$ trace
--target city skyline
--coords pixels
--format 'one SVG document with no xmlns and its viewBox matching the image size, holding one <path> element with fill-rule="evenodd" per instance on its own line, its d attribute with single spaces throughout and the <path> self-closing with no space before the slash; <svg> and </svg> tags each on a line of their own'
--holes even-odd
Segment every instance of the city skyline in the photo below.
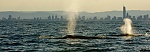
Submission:
<svg viewBox="0 0 150 52">
<path fill-rule="evenodd" d="M 62 1 L 58 0 L 44 0 L 46 1 L 40 0 L 0 0 L 0 7 L 1 5 L 0 11 L 65 11 L 73 0 L 60 0 Z M 150 7 L 147 7 L 150 5 L 149 1 L 150 3 L 150 0 L 143 0 L 145 1 L 141 0 L 79 0 L 77 4 L 79 4 L 79 12 L 85 11 L 88 12 L 100 12 L 107 11 L 111 11 L 115 10 L 122 11 L 122 8 L 119 8 L 124 5 L 128 7 L 128 10 L 150 10 Z"/>
<path fill-rule="evenodd" d="M 136 16 L 129 15 L 131 14 L 127 12 L 126 7 L 127 6 L 123 6 L 123 11 L 122 12 L 123 16 L 122 17 L 118 16 L 112 16 L 114 17 L 107 15 L 107 17 L 98 19 L 97 16 L 89 17 L 91 18 L 85 18 L 87 17 L 83 15 L 79 16 L 81 15 L 76 16 L 78 22 L 79 21 L 88 21 L 86 20 L 91 21 L 96 21 L 100 20 L 105 21 L 121 21 L 126 18 L 132 19 L 133 21 L 137 21 L 135 20 L 139 21 L 143 20 L 141 21 L 145 20 L 148 21 L 146 20 L 150 20 L 149 15 L 149 14 L 140 15 L 136 17 Z M 53 21 L 62 21 L 67 20 L 65 19 L 69 17 L 65 16 L 62 16 L 58 17 L 57 15 L 50 15 L 46 18 L 48 19 L 43 19 L 46 20 L 50 21 L 48 20 Z M 16 18 L 13 18 L 12 15 L 9 15 L 8 19 L 4 17 L 3 16 L 2 20 L 21 20 L 20 17 Z M 35 17 L 32 19 L 21 19 L 24 20 L 42 20 L 42 18 L 40 17 Z M 65 17 L 65 18 L 64 19 L 64 17 Z"/>
<path fill-rule="evenodd" d="M 122 17 L 121 16 L 113 15 L 113 17 L 108 14 L 104 18 L 100 18 L 100 20 L 121 20 L 125 18 L 128 18 L 133 20 L 149 20 L 150 18 L 149 18 L 149 15 L 150 13 L 146 13 L 146 14 L 140 14 L 138 16 L 135 16 L 135 15 L 131 15 L 131 13 L 130 12 L 128 12 L 128 10 L 126 9 L 126 6 L 124 4 L 122 8 Z M 60 20 L 59 18 L 63 19 L 63 17 L 65 17 L 65 19 L 69 17 L 67 16 L 68 14 L 64 14 L 63 15 L 62 14 L 60 15 L 58 13 L 54 14 L 55 12 L 52 12 L 51 14 L 48 14 L 48 18 L 46 17 L 46 19 L 51 20 L 52 19 L 53 20 L 57 19 Z M 84 19 L 85 20 L 86 17 L 86 20 L 97 20 L 98 18 L 97 18 L 98 16 L 95 15 L 94 16 L 92 16 L 90 18 L 87 18 L 87 15 L 79 15 L 76 18 L 78 18 L 79 20 L 83 20 Z M 12 18 L 12 15 L 10 13 L 8 19 L 6 18 L 3 15 L 2 20 L 16 20 L 16 18 Z M 35 16 L 32 16 L 32 19 L 34 19 L 34 20 L 40 20 L 44 18 L 42 16 L 35 17 L 35 16 L 37 16 L 36 14 Z M 17 16 L 17 20 L 20 20 L 20 18 L 21 16 Z M 42 13 L 39 13 L 39 14 L 42 14 Z M 8 15 L 8 14 L 5 14 Z M 99 16 L 102 17 L 102 16 Z M 62 11 L 61 12 L 62 12 Z M 9 13 L 9 12 L 8 13 Z M 63 12 L 64 13 L 64 12 Z M 141 12 L 140 12 L 141 13 Z M 26 13 L 27 14 L 27 13 Z M 53 14 L 52 13 L 53 13 Z M 47 15 L 46 16 L 47 16 Z M 59 16 L 59 17 L 58 17 Z M 33 18 L 34 17 L 34 18 Z M 31 18 L 30 19 L 31 19 Z"/>
</svg>

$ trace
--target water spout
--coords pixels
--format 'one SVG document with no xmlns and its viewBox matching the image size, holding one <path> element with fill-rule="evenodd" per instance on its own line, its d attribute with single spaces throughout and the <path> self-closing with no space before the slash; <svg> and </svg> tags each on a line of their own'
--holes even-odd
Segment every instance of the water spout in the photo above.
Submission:
<svg viewBox="0 0 150 52">
<path fill-rule="evenodd" d="M 126 23 L 120 27 L 121 30 L 123 34 L 129 34 L 127 35 L 133 34 L 132 29 L 132 23 L 131 19 L 127 18 L 126 17 L 123 21 Z"/>
<path fill-rule="evenodd" d="M 70 6 L 67 10 L 69 11 L 68 14 L 69 14 L 68 17 L 68 27 L 67 25 L 68 32 L 67 30 L 69 36 L 70 35 L 74 35 L 74 33 L 76 25 L 76 16 L 78 16 L 78 0 L 73 0 Z"/>
</svg>

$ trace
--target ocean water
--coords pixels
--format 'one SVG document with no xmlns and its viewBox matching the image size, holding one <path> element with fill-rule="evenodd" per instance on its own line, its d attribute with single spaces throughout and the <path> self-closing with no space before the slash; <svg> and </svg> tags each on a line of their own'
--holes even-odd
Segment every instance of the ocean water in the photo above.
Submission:
<svg viewBox="0 0 150 52">
<path fill-rule="evenodd" d="M 56 37 L 62 37 L 66 35 L 67 35 L 67 21 L 0 21 L 0 52 L 15 52 L 13 51 L 22 52 L 149 52 L 150 50 L 150 28 L 150 21 L 133 21 L 132 27 L 133 25 L 133 30 L 134 34 L 140 34 L 145 36 L 138 36 L 132 37 L 126 36 L 108 36 L 111 35 L 117 35 L 122 33 L 120 30 L 120 26 L 124 24 L 124 22 L 122 21 L 78 21 L 76 26 L 75 35 L 86 36 L 105 36 L 110 37 L 115 39 L 53 39 L 43 38 L 39 38 L 39 36 Z M 146 34 L 148 35 L 145 35 Z"/>
</svg>

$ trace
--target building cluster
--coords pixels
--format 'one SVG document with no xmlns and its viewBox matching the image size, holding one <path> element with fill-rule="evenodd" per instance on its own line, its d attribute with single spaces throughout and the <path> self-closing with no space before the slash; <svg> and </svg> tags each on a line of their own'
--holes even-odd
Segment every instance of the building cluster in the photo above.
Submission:
<svg viewBox="0 0 150 52">
<path fill-rule="evenodd" d="M 21 20 L 20 17 L 14 18 L 11 16 L 13 15 L 9 15 L 8 18 L 2 17 L 2 20 Z"/>
<path fill-rule="evenodd" d="M 126 12 L 126 8 L 127 7 L 123 6 L 123 18 L 129 18 L 133 20 L 150 20 L 149 15 L 148 14 L 137 16 L 132 16 L 128 13 Z"/>
<path fill-rule="evenodd" d="M 148 14 L 144 15 L 136 16 L 126 15 L 126 17 L 118 17 L 114 16 L 112 17 L 108 15 L 107 16 L 106 18 L 102 18 L 99 20 L 113 20 L 111 21 L 123 20 L 124 18 L 128 18 L 134 21 L 138 20 L 136 21 L 146 20 L 150 20 L 149 15 Z M 127 12 L 127 14 L 128 14 L 128 13 Z"/>
<path fill-rule="evenodd" d="M 126 8 L 127 7 L 123 6 L 123 16 L 122 17 L 112 16 L 107 15 L 105 18 L 100 18 L 99 20 L 97 16 L 89 18 L 90 17 L 82 16 L 76 16 L 75 14 L 75 18 L 76 17 L 78 21 L 86 21 L 84 20 L 93 21 L 99 21 L 97 20 L 106 21 L 120 21 L 121 19 L 121 21 L 125 18 L 129 18 L 134 21 L 138 20 L 136 21 L 146 20 L 150 20 L 149 15 L 148 14 L 136 16 L 133 16 L 128 13 L 127 14 Z M 48 19 L 43 19 L 40 17 L 35 17 L 32 19 L 20 19 L 20 17 L 14 18 L 13 19 L 12 15 L 9 15 L 8 18 L 4 18 L 3 16 L 2 20 L 45 20 L 56 21 L 60 20 L 58 21 L 62 20 L 66 20 L 67 17 L 65 16 L 51 15 L 46 18 Z M 65 18 L 64 19 L 64 17 L 65 17 Z"/>
<path fill-rule="evenodd" d="M 126 8 L 127 7 L 123 6 L 123 16 L 121 17 L 114 16 L 112 17 L 108 15 L 106 16 L 108 17 L 98 19 L 96 16 L 92 18 L 87 18 L 87 20 L 98 20 L 111 21 L 109 20 L 114 21 L 119 21 L 125 19 L 123 18 L 128 18 L 134 21 L 148 20 L 150 20 L 149 15 L 148 14 L 136 16 L 132 16 L 128 13 L 126 12 Z M 85 16 L 81 17 L 83 18 L 78 17 L 79 20 L 85 20 Z"/>
<path fill-rule="evenodd" d="M 63 16 L 58 17 L 57 15 L 54 16 L 53 14 L 52 16 L 48 16 L 48 18 L 46 19 L 51 20 L 65 20 Z"/>
</svg>

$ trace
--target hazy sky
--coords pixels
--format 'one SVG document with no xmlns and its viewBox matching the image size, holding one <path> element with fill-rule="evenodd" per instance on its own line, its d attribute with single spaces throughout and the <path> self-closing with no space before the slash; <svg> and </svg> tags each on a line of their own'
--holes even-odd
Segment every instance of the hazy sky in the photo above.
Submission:
<svg viewBox="0 0 150 52">
<path fill-rule="evenodd" d="M 0 11 L 52 11 L 61 10 L 59 11 L 67 10 L 67 9 L 71 4 L 73 0 L 0 0 Z M 77 0 L 79 1 L 75 4 L 78 4 L 79 11 L 95 12 L 107 11 L 118 10 L 122 10 L 122 6 L 125 5 L 128 10 L 150 10 L 150 0 Z"/>
</svg>

